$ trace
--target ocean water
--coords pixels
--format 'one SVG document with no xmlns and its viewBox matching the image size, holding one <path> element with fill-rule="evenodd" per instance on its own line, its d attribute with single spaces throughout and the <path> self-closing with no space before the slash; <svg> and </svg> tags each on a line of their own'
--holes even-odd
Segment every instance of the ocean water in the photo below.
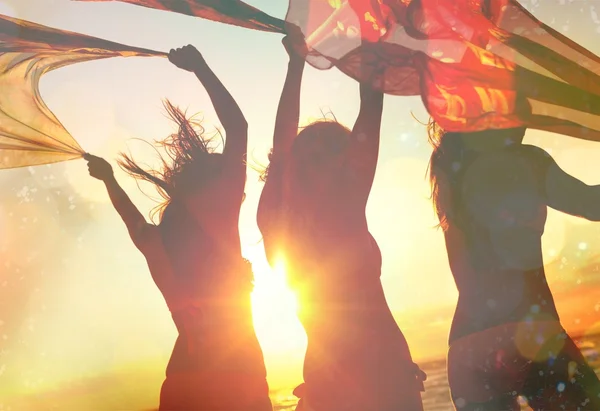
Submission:
<svg viewBox="0 0 600 411">
<path fill-rule="evenodd" d="M 424 404 L 425 411 L 449 411 L 454 410 L 450 397 L 446 372 L 446 359 L 441 359 L 424 363 L 419 363 L 419 366 L 427 373 L 428 378 L 425 384 L 425 391 L 422 396 Z M 590 365 L 595 369 L 596 373 L 600 376 L 600 334 L 587 337 L 573 338 L 582 351 Z M 294 411 L 298 399 L 291 394 L 293 387 L 289 389 L 280 391 L 272 394 L 272 398 L 275 411 Z M 521 410 L 531 410 L 523 402 Z"/>
</svg>

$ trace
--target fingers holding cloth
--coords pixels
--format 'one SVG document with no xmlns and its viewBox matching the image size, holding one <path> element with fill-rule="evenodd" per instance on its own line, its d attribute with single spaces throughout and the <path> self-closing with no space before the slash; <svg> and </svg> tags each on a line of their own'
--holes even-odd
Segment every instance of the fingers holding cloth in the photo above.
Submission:
<svg viewBox="0 0 600 411">
<path fill-rule="evenodd" d="M 100 157 L 93 155 L 89 153 L 85 153 L 82 158 L 88 162 L 88 169 L 90 176 L 97 179 L 102 181 L 106 181 L 114 177 L 112 166 L 104 159 Z"/>
</svg>

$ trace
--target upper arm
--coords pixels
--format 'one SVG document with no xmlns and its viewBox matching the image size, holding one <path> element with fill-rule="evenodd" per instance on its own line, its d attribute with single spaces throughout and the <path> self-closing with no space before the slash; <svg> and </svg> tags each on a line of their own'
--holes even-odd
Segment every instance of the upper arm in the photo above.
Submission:
<svg viewBox="0 0 600 411">
<path fill-rule="evenodd" d="M 149 225 L 146 221 L 144 217 L 130 199 L 114 177 L 104 182 L 112 204 L 119 215 L 125 224 L 130 236 L 134 243 L 139 242 L 142 238 L 140 233 L 147 229 Z"/>
<path fill-rule="evenodd" d="M 538 148 L 531 148 L 535 151 L 536 159 L 544 167 L 542 171 L 543 179 L 543 190 L 548 206 L 559 211 L 572 215 L 581 217 L 593 221 L 600 221 L 600 186 L 590 186 L 562 170 L 551 156 L 543 150 Z"/>
<path fill-rule="evenodd" d="M 162 294 L 170 310 L 173 311 L 173 307 L 178 301 L 178 290 L 173 271 L 172 265 L 166 250 L 158 227 L 152 224 L 148 224 L 139 231 L 140 238 L 135 243 L 139 250 L 143 253 L 148 265 L 151 276 L 156 285 Z"/>
<path fill-rule="evenodd" d="M 383 93 L 370 89 L 368 85 L 361 84 L 360 88 L 361 100 L 359 113 L 351 134 L 348 148 L 346 152 L 346 162 L 352 171 L 354 187 L 353 188 L 366 205 L 373 182 L 377 165 L 379 149 L 380 134 L 383 106 Z"/>
<path fill-rule="evenodd" d="M 226 143 L 223 152 L 223 166 L 222 179 L 227 182 L 230 186 L 231 191 L 237 195 L 243 195 L 246 179 L 246 171 L 248 131 L 247 124 L 231 130 L 226 130 Z"/>
<path fill-rule="evenodd" d="M 293 58 L 289 64 L 284 84 L 280 98 L 276 115 L 273 140 L 273 152 L 277 155 L 285 155 L 291 151 L 292 144 L 298 132 L 300 109 L 301 86 L 304 68 L 305 63 L 303 59 Z"/>
<path fill-rule="evenodd" d="M 283 197 L 283 178 L 285 163 L 291 152 L 291 148 L 298 131 L 299 120 L 301 85 L 305 62 L 300 58 L 292 58 L 289 63 L 287 72 L 276 115 L 274 130 L 272 151 L 269 157 L 269 166 L 267 179 L 263 188 L 257 212 L 257 223 L 264 237 L 269 237 L 279 224 Z"/>
</svg>

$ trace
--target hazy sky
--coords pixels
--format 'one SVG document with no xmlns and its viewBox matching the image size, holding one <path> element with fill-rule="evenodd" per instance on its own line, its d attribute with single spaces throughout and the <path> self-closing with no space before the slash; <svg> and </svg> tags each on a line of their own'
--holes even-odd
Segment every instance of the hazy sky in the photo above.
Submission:
<svg viewBox="0 0 600 411">
<path fill-rule="evenodd" d="M 22 266 L 0 268 L 0 349 L 0 402 L 14 395 L 35 394 L 88 378 L 111 375 L 126 381 L 148 379 L 145 406 L 152 407 L 176 333 L 163 299 L 150 278 L 142 255 L 134 248 L 101 183 L 89 177 L 83 159 L 50 167 L 1 171 L 0 242 L 5 254 Z M 428 118 L 419 98 L 387 97 L 385 102 L 380 161 L 368 209 L 369 225 L 384 254 L 383 280 L 388 300 L 417 360 L 444 355 L 449 324 L 457 294 L 448 267 L 441 232 L 437 230 L 425 175 L 430 151 L 424 129 L 410 114 L 425 122 Z M 117 3 L 79 3 L 66 0 L 0 0 L 0 13 L 131 45 L 164 51 L 190 43 L 196 46 L 242 107 L 250 126 L 249 156 L 265 163 L 272 136 L 274 116 L 288 61 L 279 35 L 233 27 L 186 16 Z M 41 91 L 46 103 L 85 150 L 113 161 L 120 151 L 129 150 L 139 159 L 151 161 L 154 153 L 147 145 L 131 139 L 150 141 L 166 137 L 173 130 L 162 112 L 161 99 L 166 98 L 194 113 L 202 111 L 208 130 L 218 124 L 208 97 L 195 77 L 160 58 L 116 58 L 70 66 L 48 74 L 42 79 Z M 266 357 L 272 387 L 299 383 L 306 339 L 294 315 L 294 300 L 279 273 L 268 270 L 254 217 L 261 188 L 257 174 L 250 170 L 240 225 L 245 256 L 252 260 L 256 269 L 255 322 Z M 578 273 L 600 249 L 597 226 L 551 212 L 544 238 L 545 261 L 554 263 L 549 275 L 566 328 L 576 331 L 588 329 L 600 307 L 600 277 L 592 268 Z M 304 79 L 301 118 L 304 123 L 330 111 L 343 123 L 352 126 L 358 107 L 358 84 L 336 70 L 320 71 L 309 68 Z M 595 0 L 523 1 L 542 20 L 595 52 L 600 51 Z M 548 149 L 565 170 L 591 184 L 600 184 L 597 167 L 600 145 L 544 133 L 529 132 L 526 141 Z M 116 167 L 117 178 L 145 214 L 155 205 Z M 287 1 L 255 0 L 247 2 L 279 18 L 285 15 Z M 121 382 L 123 398 L 134 398 L 136 388 Z M 151 187 L 143 186 L 147 193 L 154 195 Z"/>
</svg>

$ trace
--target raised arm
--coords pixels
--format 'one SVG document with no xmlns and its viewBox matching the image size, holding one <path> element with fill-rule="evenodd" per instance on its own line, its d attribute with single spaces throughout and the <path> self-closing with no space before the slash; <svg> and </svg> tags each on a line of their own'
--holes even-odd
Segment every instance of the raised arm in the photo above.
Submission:
<svg viewBox="0 0 600 411">
<path fill-rule="evenodd" d="M 559 211 L 575 216 L 581 217 L 591 221 L 600 221 L 600 185 L 591 186 L 584 183 L 562 170 L 551 156 L 543 150 L 537 147 L 528 146 L 535 156 L 536 163 L 542 164 L 544 168 L 543 172 L 545 176 L 544 186 L 544 190 L 548 206 Z"/>
<path fill-rule="evenodd" d="M 368 84 L 360 84 L 360 106 L 359 113 L 351 134 L 349 145 L 347 152 L 347 160 L 348 164 L 353 171 L 354 189 L 361 205 L 365 207 L 372 187 L 378 160 L 380 133 L 384 98 L 383 93 L 372 89 Z"/>
<path fill-rule="evenodd" d="M 225 160 L 226 172 L 232 172 L 242 177 L 245 183 L 245 159 L 247 151 L 248 124 L 240 108 L 237 103 L 219 79 L 210 68 L 198 50 L 189 44 L 188 46 L 173 50 L 169 54 L 169 60 L 178 67 L 194 73 L 205 88 L 212 102 L 220 122 L 226 132 L 226 141 L 223 153 Z"/>
<path fill-rule="evenodd" d="M 90 175 L 95 178 L 104 182 L 111 201 L 114 207 L 121 217 L 125 224 L 132 240 L 138 249 L 144 253 L 144 247 L 149 239 L 149 234 L 157 227 L 148 223 L 118 183 L 114 175 L 111 165 L 105 160 L 87 153 L 83 158 L 88 161 L 88 167 Z"/>
<path fill-rule="evenodd" d="M 182 302 L 180 296 L 182 292 L 177 285 L 172 270 L 171 264 L 160 235 L 156 226 L 148 223 L 115 179 L 111 165 L 103 159 L 86 153 L 84 157 L 88 162 L 88 167 L 91 176 L 104 182 L 111 201 L 113 205 L 125 223 L 131 238 L 135 245 L 143 254 L 146 259 L 153 280 L 161 292 L 169 308 L 172 312 L 178 309 Z"/>
<path fill-rule="evenodd" d="M 257 212 L 257 223 L 263 237 L 267 259 L 272 266 L 277 263 L 275 259 L 281 247 L 285 231 L 282 211 L 283 191 L 282 183 L 284 162 L 291 150 L 292 144 L 298 132 L 300 109 L 300 102 L 301 84 L 305 63 L 303 55 L 306 51 L 306 46 L 301 32 L 299 28 L 290 27 L 290 34 L 283 39 L 283 44 L 289 56 L 288 69 L 279 103 L 275 122 L 272 153 L 270 160 L 268 177 L 261 194 Z"/>
<path fill-rule="evenodd" d="M 282 155 L 286 155 L 291 150 L 291 146 L 298 132 L 300 109 L 300 105 L 301 85 L 305 64 L 304 56 L 302 54 L 306 49 L 301 32 L 297 29 L 283 39 L 284 46 L 289 56 L 288 69 L 278 107 L 274 131 L 273 144 L 273 157 L 276 158 Z"/>
</svg>

